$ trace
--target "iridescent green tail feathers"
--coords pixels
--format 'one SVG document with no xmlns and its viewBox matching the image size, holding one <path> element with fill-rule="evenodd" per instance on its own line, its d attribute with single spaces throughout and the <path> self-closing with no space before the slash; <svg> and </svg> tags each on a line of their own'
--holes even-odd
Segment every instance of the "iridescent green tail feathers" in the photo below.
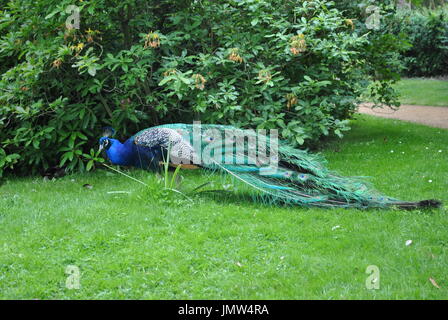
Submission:
<svg viewBox="0 0 448 320">
<path fill-rule="evenodd" d="M 343 177 L 327 169 L 324 159 L 317 155 L 291 147 L 287 143 L 269 138 L 264 137 L 261 144 L 259 132 L 238 129 L 230 126 L 212 125 L 203 125 L 197 126 L 184 124 L 171 124 L 155 127 L 159 129 L 171 129 L 181 134 L 183 150 L 191 149 L 191 156 L 201 158 L 196 164 L 203 168 L 222 172 L 228 174 L 252 187 L 254 193 L 265 201 L 311 207 L 336 208 L 389 208 L 412 209 L 435 208 L 440 206 L 441 202 L 437 200 L 427 200 L 416 202 L 403 201 L 386 196 L 378 192 L 361 178 L 355 177 Z M 137 140 L 150 135 L 144 130 L 133 137 Z M 250 146 L 250 141 L 256 142 L 256 148 Z M 243 144 L 235 141 L 242 137 Z M 173 134 L 172 136 L 179 142 L 179 137 Z M 187 142 L 189 148 L 184 148 Z M 275 169 L 272 161 L 275 160 Z"/>
</svg>

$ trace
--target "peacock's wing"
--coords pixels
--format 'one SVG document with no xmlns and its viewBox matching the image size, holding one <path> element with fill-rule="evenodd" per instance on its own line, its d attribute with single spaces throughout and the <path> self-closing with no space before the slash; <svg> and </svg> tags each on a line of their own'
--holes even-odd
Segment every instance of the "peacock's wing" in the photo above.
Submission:
<svg viewBox="0 0 448 320">
<path fill-rule="evenodd" d="M 169 149 L 170 153 L 170 162 L 175 163 L 191 163 L 195 153 L 193 148 L 187 140 L 174 128 L 160 127 L 154 127 L 152 128 L 144 129 L 136 134 L 132 137 L 134 144 L 141 148 L 152 149 L 158 149 L 162 150 L 162 154 L 166 154 Z"/>
</svg>

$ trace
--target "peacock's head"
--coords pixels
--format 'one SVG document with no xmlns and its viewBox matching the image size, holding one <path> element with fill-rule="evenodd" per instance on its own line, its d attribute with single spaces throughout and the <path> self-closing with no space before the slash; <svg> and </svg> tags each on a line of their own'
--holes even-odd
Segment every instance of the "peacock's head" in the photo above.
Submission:
<svg viewBox="0 0 448 320">
<path fill-rule="evenodd" d="M 105 150 L 107 151 L 110 148 L 113 143 L 109 137 L 101 137 L 99 140 L 99 149 L 100 151 Z"/>
<path fill-rule="evenodd" d="M 116 140 L 114 139 L 109 138 L 114 135 L 115 131 L 114 129 L 110 127 L 107 127 L 103 129 L 103 135 L 99 140 L 99 149 L 100 151 L 105 150 L 107 151 L 113 144 L 113 142 Z"/>
</svg>

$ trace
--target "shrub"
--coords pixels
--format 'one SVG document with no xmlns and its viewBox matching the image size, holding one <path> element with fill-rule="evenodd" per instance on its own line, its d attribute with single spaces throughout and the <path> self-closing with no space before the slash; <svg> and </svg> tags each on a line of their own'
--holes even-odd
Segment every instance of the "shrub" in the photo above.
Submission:
<svg viewBox="0 0 448 320">
<path fill-rule="evenodd" d="M 403 61 L 406 67 L 405 72 L 406 76 L 419 76 L 426 77 L 447 75 L 448 71 L 448 9 L 446 7 L 435 10 L 421 9 L 420 10 L 404 11 L 398 13 L 393 24 L 391 24 L 391 31 L 397 34 L 401 32 L 407 35 L 410 46 L 403 54 Z"/>
<path fill-rule="evenodd" d="M 124 138 L 142 128 L 169 122 L 189 122 L 193 120 L 231 124 L 242 127 L 279 128 L 283 138 L 296 145 L 311 145 L 323 136 L 334 134 L 342 136 L 365 88 L 372 82 L 377 89 L 374 94 L 378 101 L 397 104 L 390 86 L 397 78 L 395 53 L 400 49 L 400 42 L 383 30 L 368 30 L 365 26 L 366 14 L 358 9 L 337 9 L 332 1 L 316 0 L 312 1 L 260 0 L 190 1 L 96 0 L 79 2 L 81 22 L 80 29 L 66 27 L 65 22 L 71 13 L 65 11 L 73 1 L 46 0 L 37 2 L 29 0 L 0 1 L 5 4 L 0 14 L 0 126 L 0 168 L 12 168 L 18 173 L 30 173 L 55 165 L 63 165 L 72 170 L 84 170 L 87 162 L 92 168 L 98 156 L 93 150 L 104 125 L 112 125 Z M 385 14 L 391 9 L 384 4 L 381 10 Z"/>
</svg>

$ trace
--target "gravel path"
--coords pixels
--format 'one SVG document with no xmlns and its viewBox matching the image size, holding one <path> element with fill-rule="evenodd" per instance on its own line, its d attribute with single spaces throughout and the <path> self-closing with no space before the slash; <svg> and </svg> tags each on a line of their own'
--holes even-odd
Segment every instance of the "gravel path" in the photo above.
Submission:
<svg viewBox="0 0 448 320">
<path fill-rule="evenodd" d="M 398 111 L 394 111 L 388 107 L 371 109 L 370 106 L 373 104 L 361 104 L 358 110 L 360 113 L 372 115 L 385 118 L 389 118 L 424 124 L 433 127 L 448 129 L 448 107 L 416 106 L 418 105 L 402 105 Z"/>
</svg>

